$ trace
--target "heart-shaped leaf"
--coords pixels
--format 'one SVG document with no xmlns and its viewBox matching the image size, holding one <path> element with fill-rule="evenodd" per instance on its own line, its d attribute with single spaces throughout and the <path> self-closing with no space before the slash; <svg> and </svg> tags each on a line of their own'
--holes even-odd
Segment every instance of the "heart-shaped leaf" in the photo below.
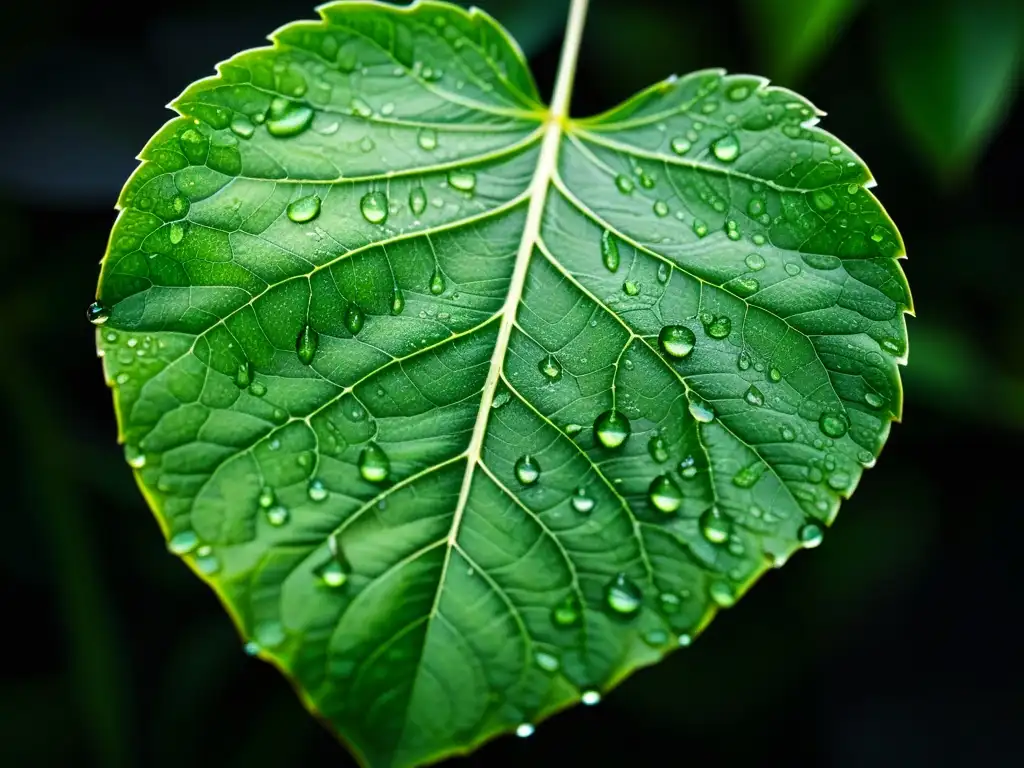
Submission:
<svg viewBox="0 0 1024 768">
<path fill-rule="evenodd" d="M 731 606 L 758 576 L 802 547 L 812 547 L 880 449 L 902 404 L 897 364 L 905 353 L 904 313 L 909 306 L 898 234 L 870 191 L 869 171 L 848 148 L 818 128 L 811 104 L 758 78 L 707 71 L 664 81 L 598 118 L 569 119 L 567 107 L 586 2 L 575 1 L 552 108 L 544 108 L 516 44 L 485 14 L 427 1 L 403 9 L 365 1 L 324 6 L 321 21 L 291 24 L 274 33 L 273 47 L 243 52 L 173 102 L 178 113 L 149 143 L 122 194 L 92 316 L 129 460 L 170 544 L 220 595 L 253 652 L 279 665 L 364 763 L 408 766 L 469 749 L 500 732 L 529 734 L 539 719 L 581 700 L 588 705 L 632 671 L 688 644 L 720 607 Z"/>
</svg>

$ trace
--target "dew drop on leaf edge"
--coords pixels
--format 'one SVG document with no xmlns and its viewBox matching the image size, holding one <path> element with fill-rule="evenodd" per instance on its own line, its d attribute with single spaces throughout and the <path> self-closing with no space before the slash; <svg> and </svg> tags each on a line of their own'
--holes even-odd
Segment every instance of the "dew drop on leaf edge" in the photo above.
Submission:
<svg viewBox="0 0 1024 768">
<path fill-rule="evenodd" d="M 296 349 L 298 357 L 301 363 L 305 365 L 310 365 L 315 357 L 319 342 L 319 333 L 313 329 L 307 324 L 301 330 L 296 342 Z"/>
</svg>

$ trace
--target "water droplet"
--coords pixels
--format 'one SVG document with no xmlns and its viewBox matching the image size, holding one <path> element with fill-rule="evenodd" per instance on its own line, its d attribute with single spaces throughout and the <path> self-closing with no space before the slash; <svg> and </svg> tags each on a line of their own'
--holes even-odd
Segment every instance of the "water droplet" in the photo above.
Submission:
<svg viewBox="0 0 1024 768">
<path fill-rule="evenodd" d="M 693 639 L 691 635 L 685 634 L 680 634 L 677 640 L 679 647 L 689 647 L 692 643 Z"/>
<path fill-rule="evenodd" d="M 433 151 L 437 146 L 438 141 L 437 130 L 425 127 L 420 129 L 417 137 L 417 141 L 420 148 L 426 151 Z"/>
<path fill-rule="evenodd" d="M 760 390 L 755 385 L 750 385 L 744 396 L 746 402 L 754 406 L 763 406 L 764 402 L 764 397 Z"/>
<path fill-rule="evenodd" d="M 846 415 L 841 411 L 833 411 L 827 410 L 822 412 L 819 418 L 819 426 L 822 432 L 829 437 L 834 438 L 839 438 L 845 435 L 849 427 L 849 421 Z"/>
<path fill-rule="evenodd" d="M 756 461 L 740 469 L 732 478 L 734 485 L 741 488 L 749 488 L 756 484 L 767 468 L 763 463 Z"/>
<path fill-rule="evenodd" d="M 305 325 L 297 338 L 296 347 L 297 352 L 300 362 L 305 365 L 310 365 L 313 360 L 317 350 L 319 341 L 319 334 L 308 325 Z"/>
<path fill-rule="evenodd" d="M 824 530 L 818 523 L 812 522 L 807 522 L 799 530 L 798 535 L 801 545 L 805 548 L 814 548 L 818 546 L 822 543 L 824 535 Z"/>
<path fill-rule="evenodd" d="M 266 486 L 261 489 L 258 498 L 258 503 L 261 508 L 267 509 L 274 505 L 276 499 L 274 491 L 271 487 Z"/>
<path fill-rule="evenodd" d="M 718 139 L 712 144 L 711 148 L 714 155 L 719 161 L 723 162 L 730 163 L 736 160 L 740 153 L 740 147 L 739 142 L 735 135 L 731 134 L 726 134 Z"/>
<path fill-rule="evenodd" d="M 579 600 L 575 593 L 569 593 L 564 599 L 554 606 L 551 615 L 552 621 L 555 626 L 562 627 L 571 627 L 579 623 L 581 615 L 581 608 Z"/>
<path fill-rule="evenodd" d="M 570 502 L 573 509 L 578 513 L 585 515 L 589 514 L 593 510 L 596 505 L 595 499 L 588 495 L 586 488 L 581 486 L 576 489 L 571 498 Z"/>
<path fill-rule="evenodd" d="M 315 478 L 309 482 L 307 489 L 307 494 L 310 499 L 315 502 L 321 502 L 327 499 L 329 495 L 329 492 L 321 479 Z"/>
<path fill-rule="evenodd" d="M 809 193 L 813 204 L 816 209 L 823 212 L 832 209 L 836 202 L 835 198 L 826 190 L 822 189 L 818 189 Z"/>
<path fill-rule="evenodd" d="M 881 408 L 885 401 L 881 396 L 873 392 L 866 392 L 864 395 L 865 402 L 872 408 Z"/>
<path fill-rule="evenodd" d="M 169 551 L 177 555 L 182 556 L 190 553 L 199 545 L 199 539 L 193 530 L 186 530 L 176 534 L 170 538 L 167 546 Z"/>
<path fill-rule="evenodd" d="M 332 556 L 330 560 L 325 563 L 316 570 L 316 575 L 327 587 L 334 588 L 338 588 L 342 586 L 347 582 L 348 574 L 344 566 L 336 556 Z"/>
<path fill-rule="evenodd" d="M 238 364 L 234 379 L 234 383 L 238 388 L 243 390 L 249 387 L 252 382 L 254 374 L 252 363 L 249 361 L 243 361 Z"/>
<path fill-rule="evenodd" d="M 445 281 L 439 267 L 436 267 L 430 279 L 429 288 L 432 295 L 439 295 L 443 293 L 446 287 Z"/>
<path fill-rule="evenodd" d="M 359 456 L 358 465 L 361 477 L 368 482 L 379 483 L 386 481 L 390 474 L 390 461 L 385 452 L 377 444 L 370 442 L 362 451 Z"/>
<path fill-rule="evenodd" d="M 668 642 L 669 636 L 665 630 L 655 629 L 649 631 L 643 635 L 644 642 L 651 646 L 656 648 L 664 645 Z"/>
<path fill-rule="evenodd" d="M 736 601 L 736 597 L 732 588 L 728 583 L 721 581 L 714 581 L 709 588 L 709 594 L 712 600 L 721 608 L 728 608 L 734 605 Z"/>
<path fill-rule="evenodd" d="M 635 296 L 639 294 L 640 290 L 640 285 L 636 282 L 632 280 L 626 280 L 623 284 L 623 290 L 626 295 L 631 296 Z"/>
<path fill-rule="evenodd" d="M 447 175 L 448 184 L 452 187 L 463 192 L 472 192 L 476 184 L 476 177 L 475 173 L 463 170 L 451 169 Z"/>
<path fill-rule="evenodd" d="M 779 382 L 782 378 L 782 374 L 780 370 L 775 367 L 771 367 L 768 372 L 769 378 L 772 382 Z"/>
<path fill-rule="evenodd" d="M 795 276 L 799 274 L 801 270 L 800 266 L 794 263 L 787 263 L 784 268 L 787 274 L 791 276 Z"/>
<path fill-rule="evenodd" d="M 735 290 L 736 294 L 743 298 L 749 297 L 760 290 L 759 282 L 756 279 L 747 277 L 739 277 L 730 282 Z"/>
<path fill-rule="evenodd" d="M 647 174 L 641 169 L 637 169 L 638 178 L 641 186 L 646 189 L 652 189 L 655 185 L 655 179 L 651 176 Z"/>
<path fill-rule="evenodd" d="M 840 470 L 832 473 L 828 479 L 828 484 L 832 489 L 840 492 L 848 489 L 851 481 L 850 475 L 844 471 Z"/>
<path fill-rule="evenodd" d="M 582 425 L 571 423 L 564 426 L 564 431 L 567 436 L 573 437 L 581 432 L 583 428 Z"/>
<path fill-rule="evenodd" d="M 619 248 L 616 240 L 610 231 L 606 230 L 601 234 L 601 248 L 602 258 L 604 265 L 609 271 L 614 272 L 619 268 L 620 260 Z"/>
<path fill-rule="evenodd" d="M 682 504 L 682 493 L 673 480 L 667 475 L 658 475 L 651 483 L 649 487 L 648 498 L 653 507 L 661 512 L 668 514 L 676 512 Z"/>
<path fill-rule="evenodd" d="M 668 592 L 661 592 L 658 598 L 660 607 L 663 612 L 667 614 L 673 614 L 678 612 L 681 607 L 681 600 L 679 596 L 674 593 Z"/>
<path fill-rule="evenodd" d="M 727 98 L 733 101 L 744 101 L 750 94 L 750 88 L 746 85 L 734 85 L 726 91 Z"/>
<path fill-rule="evenodd" d="M 670 270 L 669 265 L 663 262 L 658 266 L 657 277 L 658 282 L 663 284 L 668 282 L 670 274 Z"/>
<path fill-rule="evenodd" d="M 492 400 L 491 408 L 496 410 L 499 409 L 511 400 L 511 395 L 509 391 L 504 389 L 495 394 Z"/>
<path fill-rule="evenodd" d="M 704 401 L 694 397 L 690 400 L 688 408 L 689 412 L 694 419 L 701 423 L 710 423 L 714 418 L 715 413 L 713 407 Z"/>
<path fill-rule="evenodd" d="M 652 458 L 655 462 L 662 463 L 668 460 L 669 455 L 665 441 L 660 435 L 653 435 L 648 444 L 648 450 Z"/>
<path fill-rule="evenodd" d="M 138 469 L 142 469 L 146 464 L 147 459 L 144 453 L 134 446 L 130 445 L 126 445 L 124 451 L 126 461 L 131 468 Z"/>
<path fill-rule="evenodd" d="M 758 271 L 764 268 L 766 264 L 765 260 L 759 253 L 750 253 L 745 259 L 745 263 L 749 270 L 754 271 Z"/>
<path fill-rule="evenodd" d="M 395 285 L 392 291 L 391 300 L 391 315 L 399 315 L 404 310 L 405 304 L 405 300 L 404 295 L 399 286 Z"/>
<path fill-rule="evenodd" d="M 266 123 L 268 133 L 276 137 L 290 137 L 298 135 L 307 129 L 312 121 L 314 114 L 313 110 L 308 106 L 279 97 L 275 97 L 271 102 L 269 113 Z"/>
<path fill-rule="evenodd" d="M 601 694 L 595 690 L 587 690 L 582 693 L 581 698 L 581 703 L 587 706 L 592 706 L 598 704 L 601 699 Z"/>
<path fill-rule="evenodd" d="M 824 254 L 806 253 L 802 255 L 803 261 L 809 266 L 815 269 L 826 271 L 837 269 L 842 266 L 842 260 L 839 258 L 830 254 Z"/>
<path fill-rule="evenodd" d="M 624 617 L 631 617 L 636 615 L 641 607 L 643 594 L 637 585 L 623 573 L 619 573 L 605 588 L 605 600 L 608 607 L 615 613 Z"/>
<path fill-rule="evenodd" d="M 275 505 L 266 510 L 266 516 L 268 521 L 271 525 L 276 527 L 285 524 L 289 519 L 290 515 L 288 509 L 281 505 Z"/>
<path fill-rule="evenodd" d="M 871 236 L 871 240 L 877 243 L 882 241 L 885 237 L 886 231 L 882 226 L 876 226 L 873 230 Z"/>
<path fill-rule="evenodd" d="M 233 133 L 243 139 L 250 139 L 255 130 L 255 126 L 248 116 L 239 113 L 234 115 L 230 123 L 230 128 Z"/>
<path fill-rule="evenodd" d="M 358 334 L 363 327 L 365 322 L 365 314 L 356 304 L 351 304 L 346 309 L 344 317 L 344 323 L 348 331 L 354 336 Z"/>
<path fill-rule="evenodd" d="M 664 217 L 669 213 L 669 209 L 668 205 L 665 201 L 661 200 L 657 200 L 653 205 L 653 212 L 659 217 Z"/>
<path fill-rule="evenodd" d="M 731 329 L 731 319 L 725 315 L 707 319 L 703 322 L 706 333 L 713 338 L 718 339 L 723 339 L 729 336 Z"/>
<path fill-rule="evenodd" d="M 713 506 L 709 508 L 700 516 L 699 523 L 702 534 L 709 542 L 716 544 L 724 543 L 727 539 L 729 534 L 729 523 L 717 508 Z"/>
<path fill-rule="evenodd" d="M 258 655 L 261 649 L 260 645 L 253 641 L 249 641 L 244 644 L 243 649 L 244 653 L 249 656 L 254 656 Z"/>
<path fill-rule="evenodd" d="M 427 196 L 425 190 L 421 187 L 414 187 L 409 194 L 409 203 L 410 209 L 415 216 L 419 216 L 425 211 L 427 204 Z"/>
<path fill-rule="evenodd" d="M 537 651 L 534 656 L 537 666 L 547 672 L 556 672 L 560 667 L 560 662 L 557 656 L 543 651 Z"/>
<path fill-rule="evenodd" d="M 709 232 L 708 226 L 702 219 L 695 219 L 692 227 L 695 234 L 700 238 L 705 237 Z"/>
<path fill-rule="evenodd" d="M 691 148 L 691 143 L 684 138 L 680 137 L 671 139 L 670 146 L 673 152 L 678 155 L 685 155 Z"/>
<path fill-rule="evenodd" d="M 696 341 L 695 333 L 686 326 L 670 325 L 662 328 L 659 334 L 659 343 L 665 354 L 678 359 L 684 358 L 690 354 L 694 348 Z"/>
<path fill-rule="evenodd" d="M 539 465 L 531 454 L 526 454 L 519 458 L 514 465 L 514 471 L 516 478 L 522 485 L 527 486 L 535 484 L 539 479 L 541 471 Z"/>
<path fill-rule="evenodd" d="M 517 737 L 524 738 L 530 737 L 535 731 L 535 727 L 529 723 L 522 723 L 517 726 L 515 732 Z"/>
<path fill-rule="evenodd" d="M 613 449 L 620 447 L 631 434 L 631 426 L 629 420 L 622 412 L 615 410 L 610 410 L 602 413 L 596 418 L 593 426 L 595 437 L 604 448 Z"/>
<path fill-rule="evenodd" d="M 212 552 L 212 548 L 208 545 L 199 547 L 196 551 L 196 558 L 194 562 L 195 566 L 200 573 L 208 576 L 216 574 L 220 570 L 221 566 L 219 558 Z"/>
<path fill-rule="evenodd" d="M 321 199 L 316 195 L 310 195 L 294 201 L 287 206 L 286 211 L 287 217 L 292 221 L 298 223 L 302 223 L 310 221 L 314 219 L 319 215 L 321 208 Z"/>
<path fill-rule="evenodd" d="M 553 355 L 549 354 L 541 360 L 538 366 L 541 373 L 549 380 L 553 382 L 557 381 L 561 378 L 562 372 L 562 367 Z"/>
<path fill-rule="evenodd" d="M 88 321 L 94 325 L 102 325 L 110 318 L 110 309 L 99 301 L 95 301 L 87 308 L 86 315 Z"/>
<path fill-rule="evenodd" d="M 790 442 L 794 440 L 796 436 L 794 431 L 788 427 L 781 427 L 781 435 L 784 441 Z"/>
<path fill-rule="evenodd" d="M 634 183 L 629 177 L 623 174 L 616 175 L 615 182 L 616 186 L 621 193 L 628 194 L 632 192 L 634 188 Z"/>
<path fill-rule="evenodd" d="M 388 216 L 388 200 L 384 193 L 379 191 L 372 191 L 364 194 L 360 201 L 360 210 L 364 218 L 370 223 L 379 225 L 384 223 Z"/>
</svg>

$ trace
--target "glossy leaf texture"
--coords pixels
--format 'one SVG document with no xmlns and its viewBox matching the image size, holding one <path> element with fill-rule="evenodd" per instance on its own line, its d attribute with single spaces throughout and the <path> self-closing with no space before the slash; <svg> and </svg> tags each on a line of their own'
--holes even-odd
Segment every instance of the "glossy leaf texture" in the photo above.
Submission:
<svg viewBox="0 0 1024 768">
<path fill-rule="evenodd" d="M 720 608 L 731 606 L 765 570 L 814 545 L 879 452 L 902 405 L 897 365 L 907 352 L 904 313 L 910 306 L 899 235 L 874 197 L 867 168 L 847 147 L 817 127 L 811 104 L 758 78 L 708 71 L 666 80 L 596 119 L 550 121 L 519 50 L 489 16 L 423 1 L 406 8 L 359 2 L 324 6 L 320 21 L 291 24 L 275 32 L 272 47 L 240 53 L 172 102 L 178 113 L 148 144 L 121 197 L 92 317 L 129 462 L 174 551 L 217 590 L 252 652 L 277 664 L 364 764 L 415 765 L 469 749 L 504 731 L 529 736 L 539 719 L 580 701 L 590 704 L 630 673 L 691 642 Z"/>
</svg>

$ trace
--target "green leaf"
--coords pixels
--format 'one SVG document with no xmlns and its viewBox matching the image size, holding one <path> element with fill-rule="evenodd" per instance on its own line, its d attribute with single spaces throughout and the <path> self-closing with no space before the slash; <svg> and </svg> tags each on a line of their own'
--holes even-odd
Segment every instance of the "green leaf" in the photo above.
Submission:
<svg viewBox="0 0 1024 768">
<path fill-rule="evenodd" d="M 899 265 L 901 238 L 871 193 L 869 171 L 847 147 L 818 128 L 811 104 L 758 78 L 707 71 L 661 82 L 600 117 L 570 120 L 567 109 L 586 2 L 575 1 L 551 109 L 542 106 L 525 62 L 501 28 L 483 13 L 426 1 L 403 9 L 369 2 L 324 5 L 321 21 L 290 24 L 273 35 L 274 47 L 242 52 L 173 102 L 178 113 L 148 144 L 121 197 L 92 317 L 129 462 L 173 549 L 218 592 L 252 651 L 293 677 L 305 701 L 370 765 L 412 765 L 465 751 L 502 732 L 529 734 L 540 719 L 580 701 L 591 704 L 628 674 L 691 642 L 719 609 L 733 604 L 764 571 L 821 540 L 822 532 L 877 455 L 902 405 L 897 363 L 905 357 L 908 290 Z"/>
<path fill-rule="evenodd" d="M 762 52 L 768 71 L 773 77 L 788 83 L 798 80 L 837 38 L 860 5 L 860 0 L 790 0 L 770 2 L 763 0 L 745 0 L 744 8 L 750 22 L 749 26 L 755 43 Z"/>
<path fill-rule="evenodd" d="M 881 63 L 894 110 L 913 140 L 913 149 L 929 162 L 942 181 L 955 181 L 969 170 L 1003 118 L 1016 93 L 1024 44 L 1024 6 L 1012 0 L 930 0 L 883 7 L 879 14 L 883 42 Z"/>
</svg>

